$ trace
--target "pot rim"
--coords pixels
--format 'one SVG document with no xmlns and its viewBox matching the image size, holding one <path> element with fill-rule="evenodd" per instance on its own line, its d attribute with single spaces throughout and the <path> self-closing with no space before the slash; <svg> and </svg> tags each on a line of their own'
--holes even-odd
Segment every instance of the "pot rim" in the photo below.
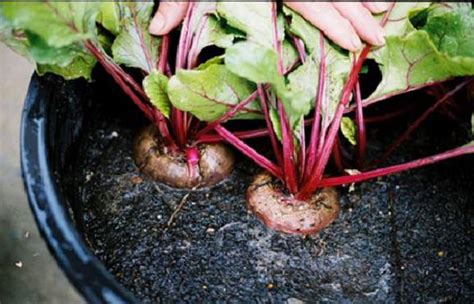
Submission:
<svg viewBox="0 0 474 304">
<path fill-rule="evenodd" d="M 113 276 L 89 249 L 76 229 L 66 207 L 64 196 L 59 189 L 54 177 L 49 159 L 48 131 L 48 98 L 53 93 L 51 88 L 41 85 L 39 76 L 34 73 L 31 78 L 24 104 L 21 121 L 20 144 L 21 169 L 25 190 L 27 194 L 30 206 L 41 235 L 46 240 L 48 247 L 63 271 L 74 286 L 89 303 L 125 303 L 138 302 L 130 292 L 117 282 Z"/>
</svg>

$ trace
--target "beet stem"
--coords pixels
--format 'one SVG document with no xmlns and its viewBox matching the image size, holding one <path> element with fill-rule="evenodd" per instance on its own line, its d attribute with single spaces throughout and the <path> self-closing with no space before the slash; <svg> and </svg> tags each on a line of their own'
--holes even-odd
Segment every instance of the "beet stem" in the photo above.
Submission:
<svg viewBox="0 0 474 304">
<path fill-rule="evenodd" d="M 279 179 L 282 179 L 282 173 L 280 168 L 272 162 L 252 148 L 245 143 L 233 134 L 220 125 L 218 125 L 215 129 L 228 143 L 232 145 L 263 168 Z"/>
<path fill-rule="evenodd" d="M 321 181 L 320 186 L 325 187 L 336 186 L 361 182 L 371 179 L 393 174 L 412 169 L 417 168 L 436 163 L 437 162 L 467 154 L 474 154 L 474 145 L 470 143 L 470 145 L 459 147 L 439 154 L 416 160 L 402 164 L 392 166 L 348 176 L 326 178 Z"/>
<path fill-rule="evenodd" d="M 257 93 L 258 91 L 262 111 L 263 111 L 267 128 L 270 138 L 274 154 L 280 167 L 284 166 L 283 165 L 283 159 L 281 150 L 271 121 L 268 106 L 268 100 L 266 96 L 265 91 L 262 85 L 257 85 Z"/>
<path fill-rule="evenodd" d="M 459 91 L 471 82 L 474 78 L 469 78 L 458 85 L 450 91 L 445 94 L 444 96 L 437 101 L 429 108 L 414 122 L 410 126 L 394 143 L 392 143 L 380 159 L 374 162 L 373 165 L 383 162 L 398 148 L 399 148 L 402 143 L 406 141 L 409 137 L 428 117 L 431 114 L 437 109 L 444 103 L 449 100 Z"/>
<path fill-rule="evenodd" d="M 88 40 L 86 46 L 104 68 L 112 77 L 115 81 L 139 108 L 144 114 L 146 118 L 155 123 L 155 124 L 159 129 L 164 139 L 171 148 L 175 148 L 175 144 L 173 139 L 170 134 L 165 117 L 157 109 L 153 109 L 151 105 L 147 104 L 141 100 L 132 89 L 131 87 L 136 88 L 136 87 L 140 88 L 138 94 L 146 96 L 146 95 L 141 88 L 135 82 L 131 76 L 129 75 L 118 66 L 108 59 L 107 55 L 103 54 L 101 50 L 94 44 Z M 131 83 L 135 83 L 135 85 L 131 85 Z"/>
<path fill-rule="evenodd" d="M 168 61 L 169 49 L 170 40 L 169 35 L 165 35 L 162 37 L 162 41 L 160 55 L 157 66 L 158 70 L 163 74 L 166 75 L 166 66 Z"/>
<path fill-rule="evenodd" d="M 274 37 L 274 44 L 278 57 L 278 71 L 280 75 L 284 75 L 284 66 L 282 52 L 282 46 L 278 30 L 277 9 L 277 3 L 274 1 L 272 1 L 272 8 L 271 6 L 272 12 L 273 31 Z"/>
<path fill-rule="evenodd" d="M 326 139 L 323 149 L 313 172 L 311 172 L 311 177 L 304 185 L 296 197 L 303 199 L 307 197 L 311 193 L 315 191 L 318 187 L 329 159 L 335 139 L 338 134 L 343 114 L 346 107 L 350 100 L 352 90 L 357 82 L 360 70 L 364 61 L 367 57 L 371 49 L 371 45 L 367 45 L 362 51 L 354 66 L 344 87 L 342 94 L 342 96 L 337 108 Z M 392 3 L 384 17 L 381 24 L 384 26 L 393 8 L 395 3 Z"/>
<path fill-rule="evenodd" d="M 295 157 L 296 153 L 295 148 L 293 137 L 285 111 L 284 107 L 281 101 L 277 99 L 278 106 L 278 110 L 280 117 L 282 133 L 283 159 L 283 165 L 284 177 L 285 183 L 289 191 L 293 194 L 298 193 L 298 180 L 296 172 Z"/>
<path fill-rule="evenodd" d="M 419 85 L 410 86 L 406 88 L 380 96 L 373 98 L 368 98 L 363 100 L 362 103 L 364 108 L 372 105 L 379 102 L 384 101 L 391 98 L 392 97 L 418 90 L 432 86 L 434 86 L 444 82 L 454 79 L 452 78 L 453 77 L 442 80 L 436 81 L 430 83 L 426 83 Z M 348 107 L 347 107 L 345 111 L 345 115 L 352 112 L 356 109 L 357 105 L 352 105 Z"/>
<path fill-rule="evenodd" d="M 356 121 L 358 136 L 358 140 L 357 142 L 358 146 L 358 150 L 357 159 L 359 167 L 361 167 L 365 164 L 367 149 L 367 140 L 365 123 L 363 109 L 361 94 L 360 84 L 358 80 L 355 87 L 355 97 L 357 106 L 356 111 Z"/>
<path fill-rule="evenodd" d="M 232 132 L 234 135 L 240 139 L 249 139 L 261 137 L 269 136 L 269 132 L 267 128 L 263 129 L 259 129 L 246 131 L 242 131 Z M 218 134 L 204 134 L 196 141 L 199 143 L 213 143 L 225 141 L 223 137 Z"/>
<path fill-rule="evenodd" d="M 317 156 L 317 148 L 319 144 L 320 133 L 321 123 L 321 112 L 322 100 L 324 99 L 325 95 L 326 61 L 324 42 L 324 37 L 323 33 L 320 33 L 320 51 L 321 55 L 320 68 L 318 89 L 317 96 L 315 100 L 315 104 L 314 115 L 311 133 L 310 141 L 307 153 L 307 162 L 305 166 L 303 183 L 307 180 L 310 173 L 313 169 L 316 162 Z"/>
<path fill-rule="evenodd" d="M 307 57 L 307 55 L 303 41 L 299 38 L 295 36 L 292 36 L 292 40 L 297 50 L 299 57 L 300 61 L 303 63 L 306 61 Z"/>
<path fill-rule="evenodd" d="M 345 171 L 344 170 L 344 166 L 342 158 L 340 142 L 338 137 L 336 137 L 333 148 L 333 156 L 335 165 L 337 169 L 341 172 Z"/>
</svg>

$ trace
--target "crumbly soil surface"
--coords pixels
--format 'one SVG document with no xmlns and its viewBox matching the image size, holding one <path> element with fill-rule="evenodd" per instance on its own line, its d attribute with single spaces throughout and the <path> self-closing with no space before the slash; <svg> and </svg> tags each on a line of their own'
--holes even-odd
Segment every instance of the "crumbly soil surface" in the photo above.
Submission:
<svg viewBox="0 0 474 304">
<path fill-rule="evenodd" d="M 341 211 L 336 221 L 320 233 L 309 237 L 284 235 L 266 228 L 246 207 L 245 194 L 257 170 L 253 164 L 237 154 L 236 168 L 230 178 L 211 188 L 192 191 L 175 190 L 141 176 L 132 159 L 133 140 L 138 128 L 131 128 L 124 121 L 98 118 L 91 121 L 77 160 L 75 178 L 78 199 L 82 204 L 83 214 L 79 216 L 81 229 L 91 249 L 118 280 L 142 302 L 206 302 L 289 303 L 326 301 L 335 302 L 474 302 L 474 256 L 473 251 L 474 207 L 474 157 L 465 157 L 422 169 L 357 185 L 353 188 L 339 188 Z M 435 131 L 431 121 L 409 144 L 404 146 L 392 161 L 398 162 L 444 150 L 466 141 L 465 132 Z M 387 133 L 371 132 L 371 140 L 383 139 L 371 148 L 381 153 Z"/>
</svg>

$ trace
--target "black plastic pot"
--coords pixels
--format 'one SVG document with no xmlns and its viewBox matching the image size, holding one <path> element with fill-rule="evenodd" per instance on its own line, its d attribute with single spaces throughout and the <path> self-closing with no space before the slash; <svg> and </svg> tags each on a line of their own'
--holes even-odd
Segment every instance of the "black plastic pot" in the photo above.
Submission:
<svg viewBox="0 0 474 304">
<path fill-rule="evenodd" d="M 79 99 L 72 98 L 66 103 L 62 100 L 60 105 L 55 97 L 58 88 L 56 83 L 64 83 L 60 81 L 54 81 L 33 75 L 30 84 L 23 111 L 21 137 L 21 159 L 23 178 L 31 207 L 42 235 L 46 240 L 51 251 L 71 282 L 90 303 L 103 303 L 138 302 L 135 298 L 115 280 L 98 259 L 90 252 L 76 228 L 70 208 L 74 208 L 73 202 L 69 202 L 63 185 L 58 182 L 70 168 L 67 160 L 74 156 L 74 152 L 84 126 L 84 110 L 87 105 L 79 103 Z M 87 88 L 84 83 L 79 83 L 82 87 Z"/>
</svg>

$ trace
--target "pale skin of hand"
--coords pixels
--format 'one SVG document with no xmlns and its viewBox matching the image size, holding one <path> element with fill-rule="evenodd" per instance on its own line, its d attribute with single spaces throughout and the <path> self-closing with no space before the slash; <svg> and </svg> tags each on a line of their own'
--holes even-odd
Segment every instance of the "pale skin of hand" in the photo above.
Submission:
<svg viewBox="0 0 474 304">
<path fill-rule="evenodd" d="M 362 46 L 362 41 L 366 42 L 372 45 L 379 46 L 385 44 L 384 34 L 384 30 L 372 15 L 384 12 L 389 8 L 390 3 L 385 2 L 303 2 L 286 1 L 285 5 L 296 11 L 315 26 L 325 33 L 327 37 L 343 48 L 353 52 L 358 51 Z M 159 35 L 166 35 L 173 29 L 179 25 L 184 18 L 189 4 L 188 2 L 162 1 L 150 25 L 149 29 L 152 34 Z"/>
</svg>

